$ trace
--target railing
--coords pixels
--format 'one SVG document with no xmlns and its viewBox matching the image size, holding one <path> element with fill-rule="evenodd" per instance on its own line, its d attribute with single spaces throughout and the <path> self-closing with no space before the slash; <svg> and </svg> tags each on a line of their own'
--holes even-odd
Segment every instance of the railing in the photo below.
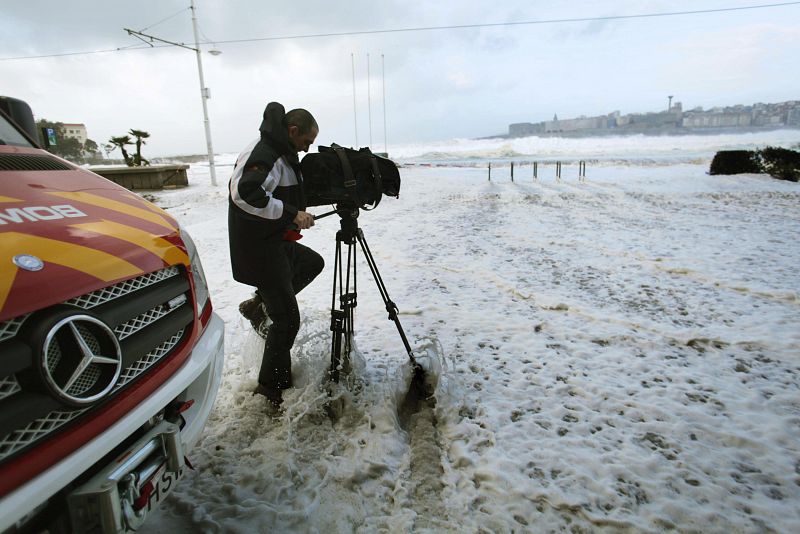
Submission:
<svg viewBox="0 0 800 534">
<path fill-rule="evenodd" d="M 582 160 L 577 162 L 577 177 L 579 182 L 586 182 L 586 162 Z M 556 181 L 561 182 L 563 165 L 561 161 L 556 161 L 554 162 L 547 162 L 543 164 L 552 164 L 554 167 Z M 539 181 L 539 162 L 535 161 L 529 163 L 532 169 L 532 177 L 534 181 Z M 515 180 L 515 167 L 522 167 L 526 164 L 517 162 L 510 162 L 510 178 L 513 183 Z M 492 181 L 492 163 L 488 162 L 488 180 Z"/>
</svg>

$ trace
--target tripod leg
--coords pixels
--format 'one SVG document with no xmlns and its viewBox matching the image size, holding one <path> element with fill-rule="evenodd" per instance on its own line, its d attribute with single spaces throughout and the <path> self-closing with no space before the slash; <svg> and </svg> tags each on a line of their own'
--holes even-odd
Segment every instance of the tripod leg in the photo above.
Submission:
<svg viewBox="0 0 800 534">
<path fill-rule="evenodd" d="M 351 369 L 350 355 L 352 347 L 354 316 L 354 309 L 357 303 L 355 288 L 356 279 L 355 266 L 355 243 L 348 242 L 347 263 L 345 272 L 342 268 L 342 254 L 341 243 L 347 239 L 337 233 L 336 256 L 334 263 L 334 274 L 331 311 L 331 328 L 332 333 L 330 379 L 338 384 L 341 370 L 347 375 Z M 339 308 L 336 307 L 336 301 L 337 285 L 339 290 Z M 351 273 L 353 282 L 353 292 L 350 293 Z"/>
<path fill-rule="evenodd" d="M 342 324 L 340 313 L 336 308 L 337 277 L 341 270 L 341 242 L 338 235 L 335 247 L 335 255 L 333 265 L 333 280 L 331 310 L 331 320 L 330 329 L 332 333 L 331 360 L 329 373 L 330 379 L 334 382 L 338 382 L 339 377 L 338 372 L 339 361 L 341 356 L 340 351 L 341 324 Z"/>
<path fill-rule="evenodd" d="M 398 309 L 395 303 L 389 297 L 388 291 L 378 270 L 377 265 L 371 252 L 361 229 L 358 229 L 356 236 L 366 259 L 369 267 L 386 307 L 386 309 L 389 314 L 388 318 L 394 322 L 396 326 L 402 341 L 412 363 L 416 364 L 411 348 L 398 316 Z"/>
<path fill-rule="evenodd" d="M 330 379 L 337 384 L 339 380 L 340 365 L 342 352 L 342 338 L 344 330 L 344 324 L 345 313 L 341 310 L 332 310 L 331 326 L 332 336 L 331 362 L 330 375 Z"/>
<path fill-rule="evenodd" d="M 354 311 L 357 304 L 357 281 L 356 258 L 356 248 L 354 239 L 350 239 L 348 243 L 347 266 L 347 272 L 346 283 L 340 299 L 342 309 L 345 315 L 344 321 L 343 356 L 341 363 L 342 370 L 348 375 L 351 370 L 351 361 L 350 357 L 352 349 L 354 330 Z M 352 292 L 350 281 L 352 275 Z"/>
</svg>

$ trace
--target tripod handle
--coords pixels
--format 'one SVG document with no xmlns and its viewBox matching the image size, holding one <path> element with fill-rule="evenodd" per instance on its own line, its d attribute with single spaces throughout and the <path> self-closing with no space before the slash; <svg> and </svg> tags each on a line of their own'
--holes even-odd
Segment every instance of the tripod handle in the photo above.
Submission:
<svg viewBox="0 0 800 534">
<path fill-rule="evenodd" d="M 339 213 L 338 209 L 324 213 L 320 215 L 315 215 L 313 216 L 314 220 L 316 220 L 335 214 Z"/>
</svg>

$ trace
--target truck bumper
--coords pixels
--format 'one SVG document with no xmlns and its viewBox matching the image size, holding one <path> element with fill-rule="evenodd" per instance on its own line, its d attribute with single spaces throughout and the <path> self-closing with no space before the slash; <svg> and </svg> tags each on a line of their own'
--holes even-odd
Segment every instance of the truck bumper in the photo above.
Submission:
<svg viewBox="0 0 800 534">
<path fill-rule="evenodd" d="M 212 313 L 209 323 L 186 361 L 174 375 L 162 385 L 145 401 L 91 441 L 53 466 L 0 500 L 0 532 L 26 521 L 52 497 L 89 469 L 103 473 L 116 472 L 108 467 L 117 462 L 113 459 L 106 465 L 97 465 L 98 460 L 103 458 L 147 424 L 167 406 L 176 401 L 195 401 L 188 409 L 181 413 L 186 422 L 181 430 L 161 424 L 152 429 L 148 439 L 139 440 L 131 447 L 161 447 L 169 464 L 175 464 L 175 457 L 192 448 L 198 440 L 212 408 L 221 377 L 224 354 L 224 323 L 216 313 Z M 122 451 L 123 455 L 135 451 Z M 177 469 L 176 465 L 170 465 L 170 469 Z"/>
</svg>

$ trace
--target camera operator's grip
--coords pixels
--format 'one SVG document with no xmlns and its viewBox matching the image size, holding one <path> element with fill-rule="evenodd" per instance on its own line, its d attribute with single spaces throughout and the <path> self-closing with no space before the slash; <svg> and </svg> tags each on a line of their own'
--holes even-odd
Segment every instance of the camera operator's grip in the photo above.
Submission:
<svg viewBox="0 0 800 534">
<path fill-rule="evenodd" d="M 301 230 L 310 228 L 310 227 L 314 226 L 314 216 L 308 212 L 302 211 L 298 211 L 294 218 L 293 223 Z"/>
</svg>

